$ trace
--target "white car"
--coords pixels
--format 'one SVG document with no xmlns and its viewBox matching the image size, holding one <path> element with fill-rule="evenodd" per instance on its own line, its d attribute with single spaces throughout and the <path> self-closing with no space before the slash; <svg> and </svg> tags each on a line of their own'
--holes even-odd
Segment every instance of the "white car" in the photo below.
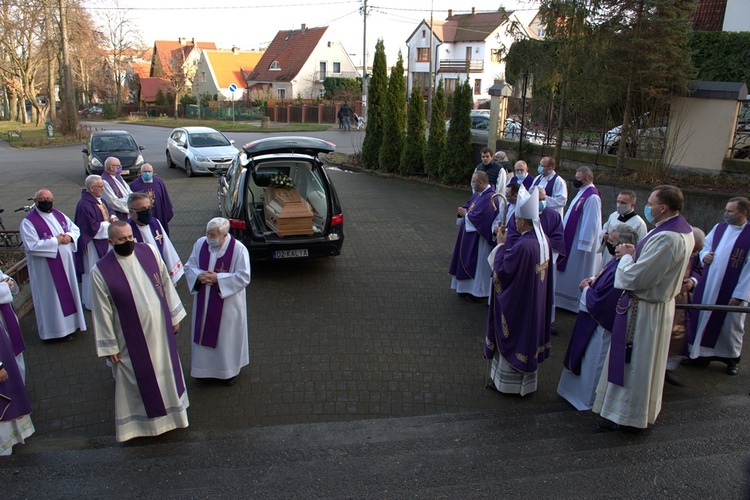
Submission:
<svg viewBox="0 0 750 500">
<path fill-rule="evenodd" d="M 646 113 L 631 122 L 630 131 L 630 137 L 626 142 L 626 155 L 633 157 L 660 157 L 664 149 L 668 117 L 666 116 L 660 120 L 654 122 L 650 117 L 650 113 Z M 604 138 L 604 151 L 608 154 L 613 155 L 617 155 L 620 143 L 622 126 L 618 125 L 605 133 Z"/>
<path fill-rule="evenodd" d="M 167 140 L 166 151 L 167 164 L 171 168 L 178 166 L 185 169 L 188 178 L 198 174 L 210 174 L 218 170 L 225 171 L 239 152 L 233 145 L 235 140 L 230 140 L 220 132 L 208 127 L 181 127 L 173 130 Z"/>
</svg>

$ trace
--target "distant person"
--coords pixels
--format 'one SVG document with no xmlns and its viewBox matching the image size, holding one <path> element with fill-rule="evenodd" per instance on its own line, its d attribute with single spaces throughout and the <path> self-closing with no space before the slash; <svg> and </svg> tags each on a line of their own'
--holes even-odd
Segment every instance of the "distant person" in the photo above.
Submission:
<svg viewBox="0 0 750 500">
<path fill-rule="evenodd" d="M 112 363 L 115 380 L 115 419 L 116 441 L 121 442 L 138 437 L 155 436 L 177 428 L 188 427 L 187 409 L 189 402 L 176 343 L 176 335 L 180 321 L 187 315 L 158 251 L 149 245 L 135 242 L 130 225 L 124 221 L 115 221 L 109 228 L 109 240 L 112 250 L 99 260 L 91 273 L 92 291 L 92 315 L 96 340 L 96 349 L 98 357 L 105 357 Z"/>
<path fill-rule="evenodd" d="M 184 273 L 183 264 L 163 226 L 159 220 L 153 216 L 153 212 L 149 195 L 142 192 L 134 192 L 129 196 L 128 203 L 130 218 L 126 221 L 130 224 L 137 242 L 150 244 L 156 248 L 167 266 L 172 281 L 175 285 Z"/>
<path fill-rule="evenodd" d="M 488 183 L 496 189 L 498 177 L 502 168 L 500 165 L 493 160 L 493 153 L 491 149 L 485 146 L 481 151 L 481 162 L 476 167 L 474 172 L 484 171 L 488 177 Z"/>
<path fill-rule="evenodd" d="M 339 121 L 339 129 L 343 129 L 344 125 L 343 109 L 343 105 L 342 107 L 340 107 L 337 113 L 338 123 Z"/>
<path fill-rule="evenodd" d="M 556 163 L 554 158 L 548 156 L 541 159 L 538 168 L 538 174 L 531 186 L 540 186 L 545 189 L 547 204 L 548 207 L 553 209 L 563 216 L 568 197 L 567 183 L 556 173 Z"/>
<path fill-rule="evenodd" d="M 234 385 L 242 367 L 249 365 L 248 330 L 246 288 L 252 278 L 248 251 L 243 244 L 229 234 L 229 220 L 218 217 L 210 220 L 206 227 L 206 236 L 198 239 L 194 246 L 186 267 L 187 281 L 190 292 L 194 295 L 193 314 L 193 334 L 191 376 L 198 379 L 210 378 L 222 380 L 226 386 Z"/>
<path fill-rule="evenodd" d="M 351 130 L 351 119 L 354 115 L 354 111 L 352 107 L 345 101 L 340 110 L 342 116 L 343 122 L 343 128 L 347 130 Z"/>
<path fill-rule="evenodd" d="M 607 220 L 602 227 L 602 233 L 600 239 L 602 242 L 598 252 L 602 254 L 602 269 L 610 259 L 614 256 L 614 245 L 610 244 L 607 236 L 611 228 L 623 223 L 633 227 L 636 231 L 639 240 L 643 238 L 648 231 L 645 221 L 636 213 L 637 194 L 631 190 L 623 190 L 617 195 L 616 211 L 610 214 Z"/>
<path fill-rule="evenodd" d="M 104 171 L 101 176 L 104 183 L 104 187 L 102 195 L 107 204 L 114 212 L 118 219 L 123 220 L 127 220 L 127 199 L 131 191 L 130 187 L 124 180 L 121 175 L 122 168 L 120 160 L 115 157 L 108 157 L 104 163 Z"/>
<path fill-rule="evenodd" d="M 73 333 L 78 330 L 85 331 L 86 327 L 77 280 L 74 255 L 80 234 L 79 228 L 63 213 L 53 208 L 54 200 L 52 192 L 46 189 L 40 189 L 34 196 L 34 207 L 22 221 L 20 227 L 20 232 L 26 255 L 31 291 L 39 335 L 42 340 L 73 340 Z"/>
<path fill-rule="evenodd" d="M 164 183 L 159 177 L 155 176 L 153 168 L 150 164 L 144 163 L 140 170 L 140 175 L 130 183 L 130 188 L 132 192 L 142 192 L 147 193 L 150 199 L 154 217 L 159 220 L 167 235 L 169 235 L 169 223 L 174 216 L 172 203 L 166 187 Z"/>
<path fill-rule="evenodd" d="M 509 160 L 506 153 L 502 151 L 496 151 L 493 157 L 494 161 L 500 165 L 503 169 L 508 170 L 509 168 Z"/>
</svg>

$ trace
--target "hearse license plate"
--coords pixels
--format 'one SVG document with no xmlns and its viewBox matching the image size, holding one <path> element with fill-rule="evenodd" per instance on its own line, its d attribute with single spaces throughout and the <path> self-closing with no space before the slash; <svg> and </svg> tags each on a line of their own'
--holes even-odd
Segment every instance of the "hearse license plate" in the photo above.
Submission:
<svg viewBox="0 0 750 500">
<path fill-rule="evenodd" d="M 130 170 L 126 169 L 125 169 L 121 171 L 121 175 L 124 176 L 126 176 L 130 174 Z"/>
<path fill-rule="evenodd" d="M 284 250 L 274 251 L 273 256 L 274 259 L 299 258 L 308 256 L 308 249 L 295 249 L 293 250 Z"/>
</svg>

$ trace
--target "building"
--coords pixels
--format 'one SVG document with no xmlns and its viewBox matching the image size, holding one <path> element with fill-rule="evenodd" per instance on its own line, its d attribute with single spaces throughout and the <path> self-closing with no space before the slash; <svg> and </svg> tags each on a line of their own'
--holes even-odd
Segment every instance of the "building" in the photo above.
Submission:
<svg viewBox="0 0 750 500">
<path fill-rule="evenodd" d="M 195 96 L 200 98 L 203 94 L 209 94 L 213 100 L 215 95 L 218 100 L 244 100 L 246 96 L 246 78 L 253 71 L 263 55 L 262 51 L 243 51 L 235 47 L 230 50 L 203 50 L 198 61 L 192 91 Z M 230 84 L 235 84 L 238 90 L 233 93 L 229 90 Z"/>
</svg>

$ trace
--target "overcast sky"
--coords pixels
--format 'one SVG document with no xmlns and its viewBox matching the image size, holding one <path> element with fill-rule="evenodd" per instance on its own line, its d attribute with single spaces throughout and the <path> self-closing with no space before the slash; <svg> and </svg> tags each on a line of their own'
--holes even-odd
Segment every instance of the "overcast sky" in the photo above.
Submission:
<svg viewBox="0 0 750 500">
<path fill-rule="evenodd" d="M 236 46 L 244 50 L 257 49 L 267 46 L 279 30 L 299 29 L 303 23 L 310 27 L 328 26 L 334 29 L 338 38 L 350 54 L 355 64 L 361 65 L 363 45 L 363 18 L 361 14 L 362 0 L 224 0 L 220 1 L 192 0 L 120 0 L 119 5 L 138 26 L 145 44 L 152 45 L 154 40 L 176 40 L 181 37 L 215 42 L 218 48 L 229 48 Z M 406 51 L 405 41 L 423 18 L 429 20 L 431 7 L 436 20 L 446 19 L 448 9 L 453 9 L 454 13 L 469 13 L 472 6 L 478 11 L 496 11 L 502 4 L 507 10 L 535 8 L 533 0 L 368 0 L 367 42 L 368 64 L 372 63 L 375 44 L 380 36 L 384 39 L 388 65 L 394 64 L 399 50 Z M 96 14 L 117 5 L 110 1 L 88 0 L 86 4 Z"/>
</svg>

